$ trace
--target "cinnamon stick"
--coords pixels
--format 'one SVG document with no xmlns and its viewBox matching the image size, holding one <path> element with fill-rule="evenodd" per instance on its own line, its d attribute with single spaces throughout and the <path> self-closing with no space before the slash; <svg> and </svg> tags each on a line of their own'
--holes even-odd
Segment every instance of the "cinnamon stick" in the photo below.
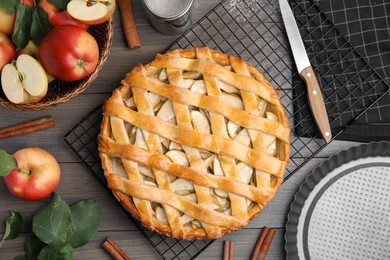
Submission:
<svg viewBox="0 0 390 260">
<path fill-rule="evenodd" d="M 258 259 L 261 260 L 265 260 L 267 254 L 270 246 L 272 242 L 273 238 L 275 234 L 275 230 L 274 229 L 270 229 L 265 238 L 260 248 L 259 254 L 258 255 Z"/>
<path fill-rule="evenodd" d="M 42 130 L 54 127 L 55 125 L 54 118 L 51 116 L 47 116 L 49 117 L 45 117 L 30 121 L 10 126 L 3 128 L 0 129 L 0 139 L 3 139 L 15 136 L 33 132 Z"/>
<path fill-rule="evenodd" d="M 265 226 L 259 236 L 255 246 L 252 252 L 252 254 L 250 260 L 265 259 L 265 257 L 271 244 L 273 238 L 275 233 L 275 230 L 267 227 Z"/>
<path fill-rule="evenodd" d="M 140 40 L 136 26 L 133 9 L 132 6 L 132 0 L 118 0 L 118 3 L 121 16 L 122 25 L 125 35 L 129 48 L 133 49 L 141 47 L 141 43 Z"/>
<path fill-rule="evenodd" d="M 130 260 L 130 258 L 117 244 L 113 239 L 109 236 L 103 244 L 103 248 L 116 260 Z"/>
<path fill-rule="evenodd" d="M 234 245 L 232 241 L 224 241 L 224 247 L 223 260 L 233 260 L 234 258 Z"/>
</svg>

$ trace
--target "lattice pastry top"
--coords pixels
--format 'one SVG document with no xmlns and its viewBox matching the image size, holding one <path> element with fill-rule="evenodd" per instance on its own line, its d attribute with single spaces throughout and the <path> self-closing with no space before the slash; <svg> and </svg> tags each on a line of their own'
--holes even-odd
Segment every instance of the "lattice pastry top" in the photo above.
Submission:
<svg viewBox="0 0 390 260">
<path fill-rule="evenodd" d="M 139 65 L 127 74 L 121 85 L 105 103 L 99 145 L 100 156 L 108 184 L 117 198 L 127 210 L 145 226 L 158 232 L 177 238 L 190 239 L 217 238 L 228 232 L 242 228 L 263 209 L 274 196 L 281 185 L 289 155 L 289 140 L 290 132 L 285 111 L 280 102 L 279 93 L 275 91 L 263 75 L 241 58 L 226 55 L 208 48 L 178 50 L 162 55 L 157 55 L 156 59 L 146 66 Z"/>
</svg>

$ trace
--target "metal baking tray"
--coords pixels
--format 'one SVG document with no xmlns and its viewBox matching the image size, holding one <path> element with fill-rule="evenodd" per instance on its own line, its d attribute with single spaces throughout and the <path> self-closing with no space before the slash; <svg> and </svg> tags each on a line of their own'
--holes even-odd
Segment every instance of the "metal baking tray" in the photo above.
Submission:
<svg viewBox="0 0 390 260">
<path fill-rule="evenodd" d="M 365 144 L 345 151 L 331 157 L 312 172 L 301 186 L 295 197 L 288 215 L 285 238 L 286 242 L 287 259 L 299 259 L 303 260 L 316 259 L 390 259 L 390 143 L 386 142 Z"/>
</svg>

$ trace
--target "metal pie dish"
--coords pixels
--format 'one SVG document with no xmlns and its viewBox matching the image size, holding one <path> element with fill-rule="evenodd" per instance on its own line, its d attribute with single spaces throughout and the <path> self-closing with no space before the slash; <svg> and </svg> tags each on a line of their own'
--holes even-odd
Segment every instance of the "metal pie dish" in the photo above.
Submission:
<svg viewBox="0 0 390 260">
<path fill-rule="evenodd" d="M 285 234 L 287 259 L 390 259 L 390 220 L 390 142 L 381 142 L 361 145 L 341 152 L 325 161 L 308 176 L 296 194 L 288 214 Z"/>
</svg>

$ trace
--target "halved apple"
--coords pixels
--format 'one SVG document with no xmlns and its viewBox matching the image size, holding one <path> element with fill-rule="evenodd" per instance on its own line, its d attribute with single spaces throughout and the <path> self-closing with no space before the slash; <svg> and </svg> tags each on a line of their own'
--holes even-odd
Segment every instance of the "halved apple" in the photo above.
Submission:
<svg viewBox="0 0 390 260">
<path fill-rule="evenodd" d="M 71 0 L 67 6 L 67 10 L 70 16 L 74 19 L 89 25 L 94 25 L 102 23 L 109 19 L 113 15 L 115 8 L 115 0 Z"/>
<path fill-rule="evenodd" d="M 5 65 L 2 71 L 1 78 L 1 82 L 3 90 L 7 98 L 12 102 L 18 104 L 36 103 L 42 99 L 46 95 L 48 88 L 48 79 L 45 71 L 40 63 L 32 57 L 26 54 L 22 54 L 12 63 Z"/>
</svg>

